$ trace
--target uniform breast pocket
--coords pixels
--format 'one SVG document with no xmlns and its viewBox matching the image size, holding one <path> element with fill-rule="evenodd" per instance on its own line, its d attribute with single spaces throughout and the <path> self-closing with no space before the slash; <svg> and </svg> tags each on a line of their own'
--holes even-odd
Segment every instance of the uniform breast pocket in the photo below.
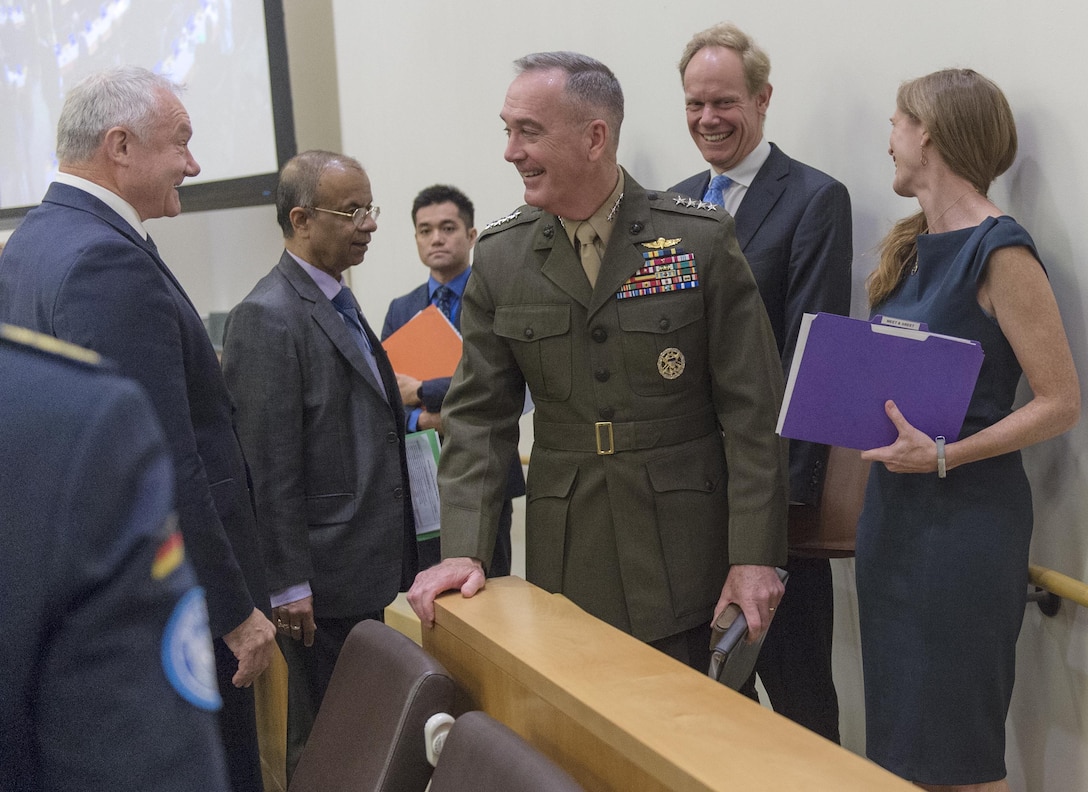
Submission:
<svg viewBox="0 0 1088 792">
<path fill-rule="evenodd" d="M 667 395 L 683 391 L 706 381 L 707 343 L 703 301 L 700 290 L 692 289 L 681 292 L 620 300 L 617 305 L 619 327 L 623 332 L 624 361 L 632 391 L 643 396 Z"/>
<path fill-rule="evenodd" d="M 572 353 L 570 308 L 566 305 L 521 305 L 497 307 L 493 324 L 495 333 L 509 342 L 534 400 L 541 401 L 561 401 L 570 397 L 572 382 Z"/>
</svg>

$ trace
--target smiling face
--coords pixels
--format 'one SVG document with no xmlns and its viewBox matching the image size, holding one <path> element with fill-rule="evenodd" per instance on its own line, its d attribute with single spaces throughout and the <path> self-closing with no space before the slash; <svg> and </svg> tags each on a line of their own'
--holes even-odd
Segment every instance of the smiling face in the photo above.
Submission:
<svg viewBox="0 0 1088 792">
<path fill-rule="evenodd" d="M 508 90 L 501 114 L 508 138 L 504 158 L 518 169 L 525 188 L 524 199 L 527 204 L 564 217 L 577 217 L 586 201 L 584 189 L 588 174 L 599 157 L 593 134 L 604 124 L 600 120 L 583 119 L 564 93 L 567 77 L 561 69 L 528 70 L 517 77 Z M 587 217 L 596 208 L 595 204 L 588 209 Z"/>
<path fill-rule="evenodd" d="M 477 235 L 475 228 L 467 228 L 456 204 L 448 201 L 421 207 L 416 211 L 415 226 L 415 238 L 420 259 L 430 269 L 433 276 L 441 283 L 447 283 L 465 270 L 469 264 L 470 252 Z"/>
<path fill-rule="evenodd" d="M 290 248 L 307 262 L 338 279 L 344 271 L 363 261 L 373 234 L 377 228 L 377 222 L 368 214 L 362 226 L 357 228 L 350 217 L 296 207 L 290 211 L 295 233 Z M 334 162 L 323 171 L 318 181 L 314 202 L 315 207 L 350 214 L 357 209 L 371 207 L 373 199 L 369 178 L 365 172 L 344 162 Z"/>
<path fill-rule="evenodd" d="M 896 109 L 890 120 L 892 127 L 890 135 L 888 152 L 895 165 L 895 173 L 893 179 L 893 190 L 899 195 L 905 197 L 916 197 L 918 177 L 923 167 L 921 162 L 923 146 L 928 137 L 921 122 Z M 933 156 L 932 150 L 927 156 Z"/>
<path fill-rule="evenodd" d="M 710 45 L 701 49 L 693 56 L 684 73 L 683 82 L 689 132 L 705 160 L 720 171 L 729 170 L 741 162 L 762 140 L 764 120 L 773 88 L 768 83 L 755 95 L 748 92 L 741 56 L 732 49 Z"/>
<path fill-rule="evenodd" d="M 187 147 L 193 132 L 189 116 L 179 99 L 169 91 L 159 90 L 151 132 L 143 140 L 128 130 L 125 144 L 126 166 L 118 176 L 121 194 L 136 210 L 142 220 L 176 216 L 182 210 L 177 189 L 185 178 L 197 176 L 201 169 Z"/>
</svg>

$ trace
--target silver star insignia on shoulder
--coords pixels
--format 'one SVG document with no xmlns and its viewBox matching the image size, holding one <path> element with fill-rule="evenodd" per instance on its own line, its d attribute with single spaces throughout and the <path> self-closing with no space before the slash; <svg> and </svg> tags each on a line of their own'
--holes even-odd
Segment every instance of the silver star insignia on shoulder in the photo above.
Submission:
<svg viewBox="0 0 1088 792">
<path fill-rule="evenodd" d="M 513 220 L 520 216 L 521 213 L 519 209 L 505 216 L 495 220 L 485 225 L 483 230 L 488 230 Z"/>
<path fill-rule="evenodd" d="M 682 196 L 678 195 L 674 200 L 675 205 L 680 206 L 685 204 L 686 199 Z"/>
<path fill-rule="evenodd" d="M 698 202 L 697 203 L 694 199 L 688 198 L 685 203 L 686 207 L 691 208 L 696 206 Z"/>
<path fill-rule="evenodd" d="M 700 201 L 696 207 L 698 209 L 712 212 L 717 211 L 718 206 L 712 202 L 704 202 Z"/>
</svg>

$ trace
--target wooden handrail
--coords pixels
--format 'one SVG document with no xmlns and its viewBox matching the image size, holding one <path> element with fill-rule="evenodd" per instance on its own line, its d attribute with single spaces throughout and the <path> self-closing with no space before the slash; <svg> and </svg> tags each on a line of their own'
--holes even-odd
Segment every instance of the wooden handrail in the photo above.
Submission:
<svg viewBox="0 0 1088 792">
<path fill-rule="evenodd" d="M 1052 593 L 1063 599 L 1067 599 L 1083 607 L 1088 607 L 1088 584 L 1051 569 L 1037 565 L 1029 564 L 1029 577 L 1032 585 L 1036 586 Z"/>
</svg>

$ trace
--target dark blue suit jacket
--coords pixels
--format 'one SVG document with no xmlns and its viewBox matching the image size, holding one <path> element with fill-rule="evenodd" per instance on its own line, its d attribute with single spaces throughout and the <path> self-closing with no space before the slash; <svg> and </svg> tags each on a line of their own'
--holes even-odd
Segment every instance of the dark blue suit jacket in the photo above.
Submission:
<svg viewBox="0 0 1088 792">
<path fill-rule="evenodd" d="M 820 311 L 845 315 L 850 314 L 852 247 L 851 203 L 845 186 L 829 176 L 789 157 L 772 142 L 771 152 L 743 199 L 735 217 L 737 239 L 751 267 L 770 320 L 783 363 L 784 373 L 788 375 L 803 313 Z M 827 447 L 794 441 L 790 445 L 791 501 L 809 504 L 819 503 L 827 455 Z M 671 190 L 701 200 L 711 179 L 709 168 L 675 185 Z"/>
<path fill-rule="evenodd" d="M 391 301 L 384 323 L 381 337 L 383 341 L 401 327 L 420 311 L 424 310 L 430 303 L 428 283 L 425 283 L 408 293 Z M 429 412 L 439 412 L 450 385 L 450 377 L 423 381 L 423 404 Z M 511 467 L 506 493 L 507 499 L 525 495 L 524 473 L 519 460 Z"/>
<path fill-rule="evenodd" d="M 32 210 L 12 236 L 0 260 L 0 321 L 21 325 L 92 349 L 116 363 L 121 373 L 138 381 L 145 390 L 165 431 L 175 469 L 177 508 L 186 551 L 207 594 L 212 635 L 219 637 L 238 626 L 256 607 L 269 610 L 246 467 L 232 422 L 232 406 L 212 345 L 196 310 L 149 240 L 145 241 L 115 212 L 87 192 L 54 182 L 39 207 Z"/>
<path fill-rule="evenodd" d="M 173 471 L 164 438 L 145 396 L 136 384 L 99 366 L 80 363 L 6 340 L 0 326 L 0 576 L 0 607 L 8 633 L 0 648 L 0 789 L 11 792 L 57 789 L 136 789 L 168 792 L 228 790 L 215 714 L 210 675 L 177 674 L 176 659 L 164 659 L 164 645 L 189 651 L 165 653 L 188 661 L 211 649 L 207 628 L 194 612 L 203 607 L 191 567 L 158 554 L 173 529 Z"/>
</svg>

